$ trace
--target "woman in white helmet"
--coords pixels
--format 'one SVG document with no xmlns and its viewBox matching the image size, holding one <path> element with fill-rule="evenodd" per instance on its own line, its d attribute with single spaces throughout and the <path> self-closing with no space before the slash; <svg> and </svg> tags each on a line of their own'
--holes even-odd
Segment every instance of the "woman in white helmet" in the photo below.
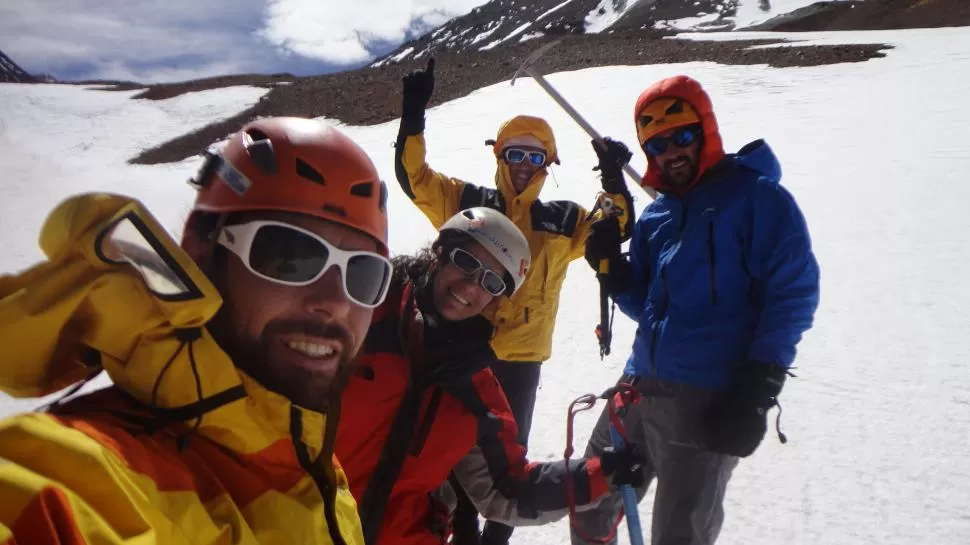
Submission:
<svg viewBox="0 0 970 545">
<path fill-rule="evenodd" d="M 497 298 L 510 296 L 524 283 L 531 255 L 525 236 L 505 215 L 486 207 L 463 210 L 444 223 L 432 245 L 414 256 L 398 256 L 393 260 L 395 268 L 388 297 L 375 312 L 371 328 L 358 357 L 359 367 L 344 391 L 335 448 L 358 506 L 367 545 L 432 545 L 446 542 L 453 502 L 446 482 L 452 470 L 484 516 L 513 525 L 536 524 L 559 519 L 568 512 L 564 463 L 529 464 L 523 447 L 516 442 L 517 428 L 506 398 L 489 366 L 497 358 L 489 345 L 493 327 L 480 313 Z M 624 451 L 602 459 L 577 460 L 570 464 L 577 506 L 597 500 L 637 459 Z"/>
</svg>

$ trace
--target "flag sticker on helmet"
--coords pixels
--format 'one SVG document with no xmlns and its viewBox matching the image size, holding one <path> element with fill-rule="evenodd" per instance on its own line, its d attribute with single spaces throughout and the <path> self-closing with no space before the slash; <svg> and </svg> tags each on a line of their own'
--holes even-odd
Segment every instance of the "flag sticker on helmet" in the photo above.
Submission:
<svg viewBox="0 0 970 545">
<path fill-rule="evenodd" d="M 236 193 L 241 196 L 245 194 L 253 184 L 242 172 L 237 169 L 227 160 L 220 159 L 215 173 Z"/>
</svg>

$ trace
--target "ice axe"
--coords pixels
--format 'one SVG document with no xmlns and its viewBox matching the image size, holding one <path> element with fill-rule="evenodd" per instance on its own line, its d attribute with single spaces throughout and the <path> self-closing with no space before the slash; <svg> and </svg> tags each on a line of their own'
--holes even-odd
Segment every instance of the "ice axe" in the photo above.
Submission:
<svg viewBox="0 0 970 545">
<path fill-rule="evenodd" d="M 544 53 L 561 42 L 561 38 L 544 44 L 525 59 L 513 76 L 511 82 L 513 86 L 518 77 L 523 73 L 532 77 L 538 84 L 555 101 L 590 135 L 599 146 L 605 146 L 603 138 L 567 100 L 550 85 L 534 65 Z M 609 303 L 609 291 L 607 287 L 607 278 L 609 274 L 609 260 L 602 260 L 599 264 L 597 276 L 600 287 L 600 321 L 594 330 L 599 343 L 601 360 L 605 355 L 610 355 L 610 346 L 612 338 L 612 333 Z M 601 208 L 607 216 L 612 215 L 612 201 L 603 194 L 590 214 Z M 642 177 L 627 162 L 622 169 L 639 186 Z M 656 193 L 652 188 L 643 187 L 650 197 L 655 199 Z"/>
<path fill-rule="evenodd" d="M 589 135 L 601 145 L 603 145 L 603 138 L 559 92 L 547 82 L 543 75 L 534 65 L 545 52 L 561 42 L 561 38 L 542 45 L 528 57 L 525 60 L 513 76 L 511 82 L 513 86 L 518 77 L 523 73 L 533 78 L 541 88 L 569 114 Z M 639 185 L 642 177 L 631 165 L 625 164 L 623 170 L 629 176 Z M 656 192 L 651 188 L 643 187 L 651 198 L 656 198 Z"/>
</svg>

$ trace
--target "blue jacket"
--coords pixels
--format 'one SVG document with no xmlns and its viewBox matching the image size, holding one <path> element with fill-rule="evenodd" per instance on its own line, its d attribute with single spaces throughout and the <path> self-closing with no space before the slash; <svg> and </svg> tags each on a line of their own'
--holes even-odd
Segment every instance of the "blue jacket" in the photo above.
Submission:
<svg viewBox="0 0 970 545">
<path fill-rule="evenodd" d="M 620 310 L 639 323 L 626 373 L 721 390 L 727 386 L 733 369 L 747 359 L 789 368 L 802 335 L 811 326 L 819 298 L 819 268 L 812 251 L 806 223 L 792 196 L 780 184 L 780 165 L 768 145 L 760 139 L 716 164 L 684 198 L 664 193 L 648 206 L 635 225 L 628 254 L 633 278 L 627 291 L 613 294 Z"/>
</svg>

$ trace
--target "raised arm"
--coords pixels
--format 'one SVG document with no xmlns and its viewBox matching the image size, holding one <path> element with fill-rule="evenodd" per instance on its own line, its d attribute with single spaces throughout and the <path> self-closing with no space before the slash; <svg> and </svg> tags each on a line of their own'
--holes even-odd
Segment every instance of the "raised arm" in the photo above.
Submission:
<svg viewBox="0 0 970 545">
<path fill-rule="evenodd" d="M 426 69 L 413 71 L 403 78 L 403 90 L 402 115 L 395 147 L 395 175 L 403 191 L 428 218 L 436 229 L 459 210 L 461 195 L 466 183 L 435 171 L 426 163 L 426 147 L 423 133 L 425 126 L 425 109 L 431 97 L 434 86 L 434 59 L 430 58 Z"/>
</svg>

